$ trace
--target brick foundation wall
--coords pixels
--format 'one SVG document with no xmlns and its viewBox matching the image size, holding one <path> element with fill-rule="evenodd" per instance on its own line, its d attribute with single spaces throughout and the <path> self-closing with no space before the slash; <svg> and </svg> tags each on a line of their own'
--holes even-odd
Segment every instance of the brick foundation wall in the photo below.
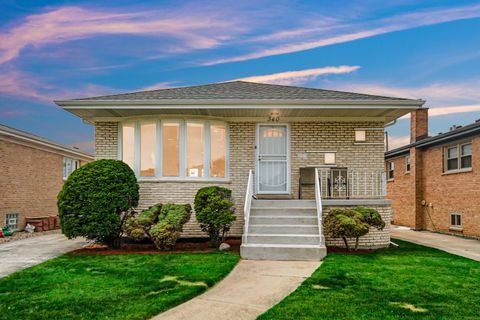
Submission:
<svg viewBox="0 0 480 320">
<path fill-rule="evenodd" d="M 359 169 L 384 170 L 383 154 L 384 150 L 383 141 L 383 130 L 375 130 L 367 131 L 367 140 L 378 144 L 354 145 L 354 128 L 381 128 L 383 124 L 374 122 L 297 122 L 291 124 L 291 191 L 293 198 L 298 196 L 298 187 L 299 167 L 323 164 L 324 157 L 322 151 L 335 151 L 337 166 L 342 166 Z M 230 232 L 229 236 L 241 236 L 243 231 L 243 207 L 249 169 L 255 170 L 256 158 L 255 146 L 256 142 L 256 123 L 250 122 L 229 122 L 230 178 L 228 182 L 157 181 L 139 182 L 140 188 L 140 203 L 138 209 L 142 210 L 156 203 L 163 202 L 192 203 L 197 190 L 205 185 L 220 185 L 231 189 L 236 203 L 237 219 Z M 96 158 L 116 159 L 118 151 L 118 127 L 116 123 L 101 122 L 96 124 L 95 136 Z M 201 237 L 206 236 L 199 228 L 193 214 L 190 221 L 186 226 L 182 237 Z M 310 197 L 313 198 L 313 192 Z"/>
<path fill-rule="evenodd" d="M 4 227 L 6 214 L 13 213 L 19 213 L 19 229 L 22 230 L 25 226 L 25 217 L 40 217 L 54 215 L 58 214 L 56 203 L 57 203 L 57 195 L 64 183 L 63 176 L 63 155 L 34 148 L 6 141 L 0 141 L 0 227 Z"/>
<path fill-rule="evenodd" d="M 390 226 L 391 214 L 392 210 L 390 204 L 386 204 L 384 205 L 370 205 L 367 207 L 376 209 L 379 212 L 386 224 L 385 228 L 382 230 L 378 230 L 375 228 L 370 228 L 369 233 L 364 236 L 359 238 L 359 248 L 364 249 L 371 249 L 388 247 L 390 243 Z M 340 238 L 333 238 L 325 234 L 325 241 L 327 246 L 334 247 L 345 247 L 343 240 Z M 323 218 L 329 213 L 331 209 L 336 208 L 345 208 L 352 209 L 357 206 L 333 206 L 325 205 L 323 209 Z M 355 243 L 355 239 L 348 239 L 349 246 L 353 247 Z"/>
</svg>

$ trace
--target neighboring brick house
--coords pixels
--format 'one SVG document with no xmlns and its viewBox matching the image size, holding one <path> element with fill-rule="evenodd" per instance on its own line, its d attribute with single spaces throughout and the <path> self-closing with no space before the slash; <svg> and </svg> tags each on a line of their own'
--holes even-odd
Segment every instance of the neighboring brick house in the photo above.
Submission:
<svg viewBox="0 0 480 320">
<path fill-rule="evenodd" d="M 230 236 L 243 236 L 243 248 L 256 249 L 261 257 L 280 258 L 284 252 L 295 250 L 296 258 L 306 258 L 309 250 L 318 255 L 325 247 L 320 213 L 326 214 L 330 208 L 362 205 L 378 208 L 386 221 L 390 222 L 390 202 L 384 199 L 385 188 L 384 165 L 384 125 L 422 106 L 425 101 L 376 96 L 336 91 L 235 81 L 199 86 L 156 90 L 56 102 L 59 106 L 95 125 L 95 158 L 100 159 L 120 159 L 130 165 L 136 174 L 140 185 L 140 209 L 162 202 L 192 203 L 198 188 L 210 185 L 220 185 L 232 189 L 236 207 L 237 219 L 230 232 Z M 390 240 L 388 223 L 384 231 L 373 231 L 359 242 L 361 247 L 386 247 Z M 193 216 L 184 229 L 183 237 L 205 237 Z M 307 168 L 311 182 L 302 184 L 302 201 L 299 202 L 300 168 Z M 342 245 L 337 239 L 326 238 L 327 245 Z M 243 250 L 242 257 L 254 257 Z M 319 179 L 313 179 L 316 171 Z M 308 180 L 305 174 L 302 181 Z"/>
<path fill-rule="evenodd" d="M 73 170 L 87 162 L 92 161 L 93 157 L 74 148 L 55 143 L 23 131 L 0 125 L 0 228 L 8 224 L 15 230 L 23 230 L 27 218 L 34 218 L 58 215 L 57 206 L 57 195 L 63 186 L 64 180 Z"/>
<path fill-rule="evenodd" d="M 393 223 L 410 227 L 419 230 L 429 230 L 480 238 L 480 163 L 479 159 L 480 151 L 480 121 L 463 127 L 453 126 L 449 132 L 439 134 L 432 137 L 428 137 L 428 108 L 411 113 L 411 144 L 386 152 L 385 157 L 388 178 L 387 187 L 388 198 L 392 200 L 393 216 Z"/>
</svg>

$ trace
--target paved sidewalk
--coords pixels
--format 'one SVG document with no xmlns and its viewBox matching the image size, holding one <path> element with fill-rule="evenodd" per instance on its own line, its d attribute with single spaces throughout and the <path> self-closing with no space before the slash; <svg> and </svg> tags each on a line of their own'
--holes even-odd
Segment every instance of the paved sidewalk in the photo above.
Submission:
<svg viewBox="0 0 480 320">
<path fill-rule="evenodd" d="M 467 239 L 459 237 L 426 231 L 414 231 L 406 227 L 392 226 L 391 231 L 391 237 L 439 249 L 453 254 L 480 261 L 480 241 L 471 239 Z"/>
<path fill-rule="evenodd" d="M 267 261 L 241 260 L 228 276 L 218 284 L 203 294 L 155 317 L 154 319 L 224 319 L 235 320 L 254 319 L 280 301 L 295 289 L 320 266 L 321 262 L 303 261 Z"/>
<path fill-rule="evenodd" d="M 0 244 L 0 278 L 14 272 L 40 263 L 44 261 L 55 257 L 72 250 L 82 247 L 87 242 L 81 239 L 69 240 L 62 234 L 49 234 L 47 235 L 34 237 Z"/>
</svg>

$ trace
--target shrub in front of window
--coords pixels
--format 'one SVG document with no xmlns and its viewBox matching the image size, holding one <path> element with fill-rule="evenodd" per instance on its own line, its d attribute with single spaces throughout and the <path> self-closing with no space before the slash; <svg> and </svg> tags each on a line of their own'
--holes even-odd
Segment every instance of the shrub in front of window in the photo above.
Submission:
<svg viewBox="0 0 480 320">
<path fill-rule="evenodd" d="M 189 204 L 185 205 L 173 204 L 158 204 L 153 206 L 134 217 L 129 218 L 125 224 L 125 231 L 127 235 L 137 240 L 148 238 L 155 244 L 158 249 L 172 249 L 175 245 L 183 230 L 184 224 L 189 221 L 191 213 L 191 207 Z"/>
<path fill-rule="evenodd" d="M 114 246 L 118 246 L 123 225 L 132 212 L 132 208 L 138 205 L 139 195 L 139 187 L 134 173 L 127 164 L 117 160 L 99 160 L 87 164 L 74 171 L 69 177 L 57 197 L 57 203 L 62 231 L 68 238 L 82 237 L 99 242 Z"/>
<path fill-rule="evenodd" d="M 380 230 L 384 228 L 385 224 L 377 210 L 359 207 L 352 210 L 350 209 L 332 209 L 325 218 L 324 225 L 325 233 L 336 238 L 341 238 L 344 242 L 346 249 L 350 251 L 350 247 L 348 242 L 348 238 L 355 238 L 355 245 L 354 249 L 358 251 L 359 238 L 369 233 L 369 227 L 374 227 Z"/>
<path fill-rule="evenodd" d="M 172 249 L 175 245 L 183 230 L 184 224 L 189 221 L 191 214 L 191 207 L 189 204 L 185 205 L 173 204 L 164 204 L 162 207 L 158 223 L 153 226 L 150 230 L 151 238 L 158 249 Z"/>
<path fill-rule="evenodd" d="M 200 225 L 202 230 L 209 235 L 212 247 L 218 247 L 220 240 L 225 242 L 225 237 L 231 226 L 236 219 L 234 205 L 231 195 L 231 190 L 220 186 L 210 186 L 199 189 L 195 197 L 194 204 L 196 218 Z"/>
<path fill-rule="evenodd" d="M 158 222 L 158 217 L 160 214 L 162 208 L 162 204 L 157 204 L 143 211 L 139 214 L 131 217 L 125 222 L 124 231 L 126 234 L 136 240 L 141 240 L 145 238 L 151 239 L 150 230 L 152 226 Z"/>
</svg>

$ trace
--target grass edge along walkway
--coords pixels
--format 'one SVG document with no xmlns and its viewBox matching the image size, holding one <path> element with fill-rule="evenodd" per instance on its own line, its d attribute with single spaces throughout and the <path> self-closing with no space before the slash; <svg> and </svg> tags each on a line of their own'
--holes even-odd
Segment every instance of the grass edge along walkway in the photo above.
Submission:
<svg viewBox="0 0 480 320">
<path fill-rule="evenodd" d="M 208 253 L 135 254 L 103 255 L 76 255 L 66 254 L 0 279 L 0 319 L 147 319 L 167 310 L 204 292 L 225 277 L 239 261 L 239 254 L 230 252 Z"/>
<path fill-rule="evenodd" d="M 435 249 L 399 240 L 394 240 L 400 247 L 381 249 L 369 254 L 349 254 L 333 253 L 328 255 L 320 267 L 311 277 L 304 281 L 300 287 L 286 298 L 258 318 L 262 320 L 269 319 L 480 319 L 480 285 L 480 262 L 457 256 Z"/>
</svg>

